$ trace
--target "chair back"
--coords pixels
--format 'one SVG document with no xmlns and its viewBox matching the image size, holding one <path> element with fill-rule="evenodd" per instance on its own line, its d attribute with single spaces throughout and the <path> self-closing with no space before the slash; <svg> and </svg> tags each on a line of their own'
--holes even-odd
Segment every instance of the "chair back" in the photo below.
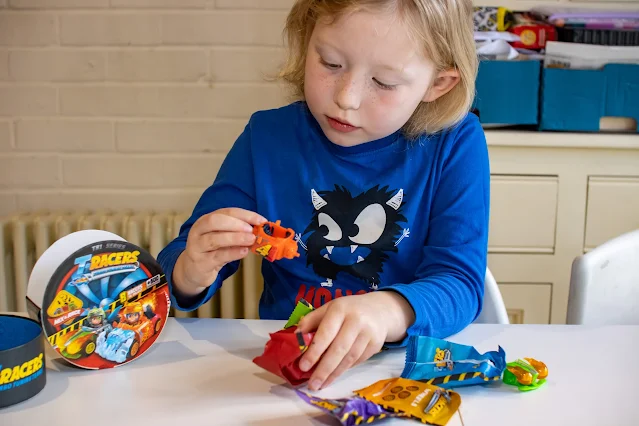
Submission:
<svg viewBox="0 0 639 426">
<path fill-rule="evenodd" d="M 474 323 L 495 324 L 509 324 L 509 319 L 503 299 L 497 283 L 490 270 L 487 267 L 486 272 L 484 286 L 484 299 L 482 311 Z"/>
<path fill-rule="evenodd" d="M 567 324 L 607 325 L 634 325 L 639 324 L 639 229 L 621 235 L 604 243 L 589 252 L 575 258 L 572 264 L 568 305 L 566 320 Z"/>
</svg>

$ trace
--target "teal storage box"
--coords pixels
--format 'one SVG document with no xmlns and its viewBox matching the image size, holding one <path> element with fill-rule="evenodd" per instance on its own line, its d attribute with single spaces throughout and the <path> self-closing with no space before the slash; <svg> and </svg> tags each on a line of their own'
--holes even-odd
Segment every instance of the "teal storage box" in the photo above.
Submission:
<svg viewBox="0 0 639 426">
<path fill-rule="evenodd" d="M 603 69 L 595 70 L 562 69 L 546 68 L 543 72 L 540 130 L 596 132 L 600 131 L 600 120 L 604 117 L 629 118 L 634 120 L 635 127 L 639 121 L 639 64 L 606 64 Z M 639 131 L 639 127 L 634 130 Z"/>
<path fill-rule="evenodd" d="M 481 60 L 476 81 L 476 95 L 472 106 L 473 110 L 479 117 L 481 123 L 485 125 L 538 125 L 541 64 L 540 60 Z"/>
</svg>

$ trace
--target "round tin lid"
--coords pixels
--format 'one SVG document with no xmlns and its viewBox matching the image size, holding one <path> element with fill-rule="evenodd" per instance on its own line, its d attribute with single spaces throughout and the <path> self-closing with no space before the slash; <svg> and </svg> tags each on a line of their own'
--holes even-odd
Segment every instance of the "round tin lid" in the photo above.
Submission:
<svg viewBox="0 0 639 426">
<path fill-rule="evenodd" d="M 0 314 L 0 408 L 7 407 L 27 400 L 39 393 L 46 386 L 46 363 L 44 351 L 44 343 L 42 337 L 43 332 L 38 322 L 32 319 L 14 315 Z"/>
</svg>

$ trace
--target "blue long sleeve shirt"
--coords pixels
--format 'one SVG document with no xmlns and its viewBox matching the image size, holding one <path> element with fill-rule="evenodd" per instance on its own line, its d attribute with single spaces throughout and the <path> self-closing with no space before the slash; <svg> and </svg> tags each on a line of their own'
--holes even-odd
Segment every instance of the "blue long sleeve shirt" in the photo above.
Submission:
<svg viewBox="0 0 639 426">
<path fill-rule="evenodd" d="M 409 141 L 399 131 L 385 138 L 352 147 L 337 146 L 328 140 L 304 102 L 296 102 L 284 107 L 255 113 L 227 155 L 214 182 L 204 192 L 175 239 L 157 255 L 169 283 L 173 307 L 192 311 L 210 299 L 226 279 L 238 269 L 240 262 L 232 262 L 222 268 L 215 282 L 200 296 L 188 301 L 176 299 L 172 284 L 172 272 L 177 258 L 185 248 L 189 229 L 200 216 L 224 207 L 238 207 L 257 212 L 271 221 L 281 220 L 281 226 L 295 230 L 300 254 L 297 258 L 262 263 L 264 289 L 259 302 L 259 314 L 262 319 L 287 319 L 299 299 L 304 298 L 317 308 L 335 298 L 374 291 L 393 290 L 404 296 L 415 311 L 416 320 L 407 333 L 445 337 L 460 331 L 476 318 L 481 309 L 486 267 L 490 187 L 489 159 L 484 133 L 476 116 L 469 113 L 460 124 L 444 132 Z"/>
</svg>

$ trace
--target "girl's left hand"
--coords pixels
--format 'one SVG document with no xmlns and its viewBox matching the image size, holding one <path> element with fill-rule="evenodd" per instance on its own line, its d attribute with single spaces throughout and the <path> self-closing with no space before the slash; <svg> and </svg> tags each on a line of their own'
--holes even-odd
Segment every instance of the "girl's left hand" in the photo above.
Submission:
<svg viewBox="0 0 639 426">
<path fill-rule="evenodd" d="M 405 298 L 395 291 L 377 291 L 371 293 L 337 298 L 306 315 L 298 324 L 298 330 L 305 333 L 316 331 L 315 335 L 309 348 L 302 357 L 299 364 L 301 371 L 308 371 L 320 360 L 313 374 L 309 380 L 309 389 L 316 390 L 329 386 L 338 376 L 353 366 L 363 362 L 380 351 L 385 342 L 399 341 L 405 337 L 407 328 L 414 322 L 414 311 Z"/>
</svg>

